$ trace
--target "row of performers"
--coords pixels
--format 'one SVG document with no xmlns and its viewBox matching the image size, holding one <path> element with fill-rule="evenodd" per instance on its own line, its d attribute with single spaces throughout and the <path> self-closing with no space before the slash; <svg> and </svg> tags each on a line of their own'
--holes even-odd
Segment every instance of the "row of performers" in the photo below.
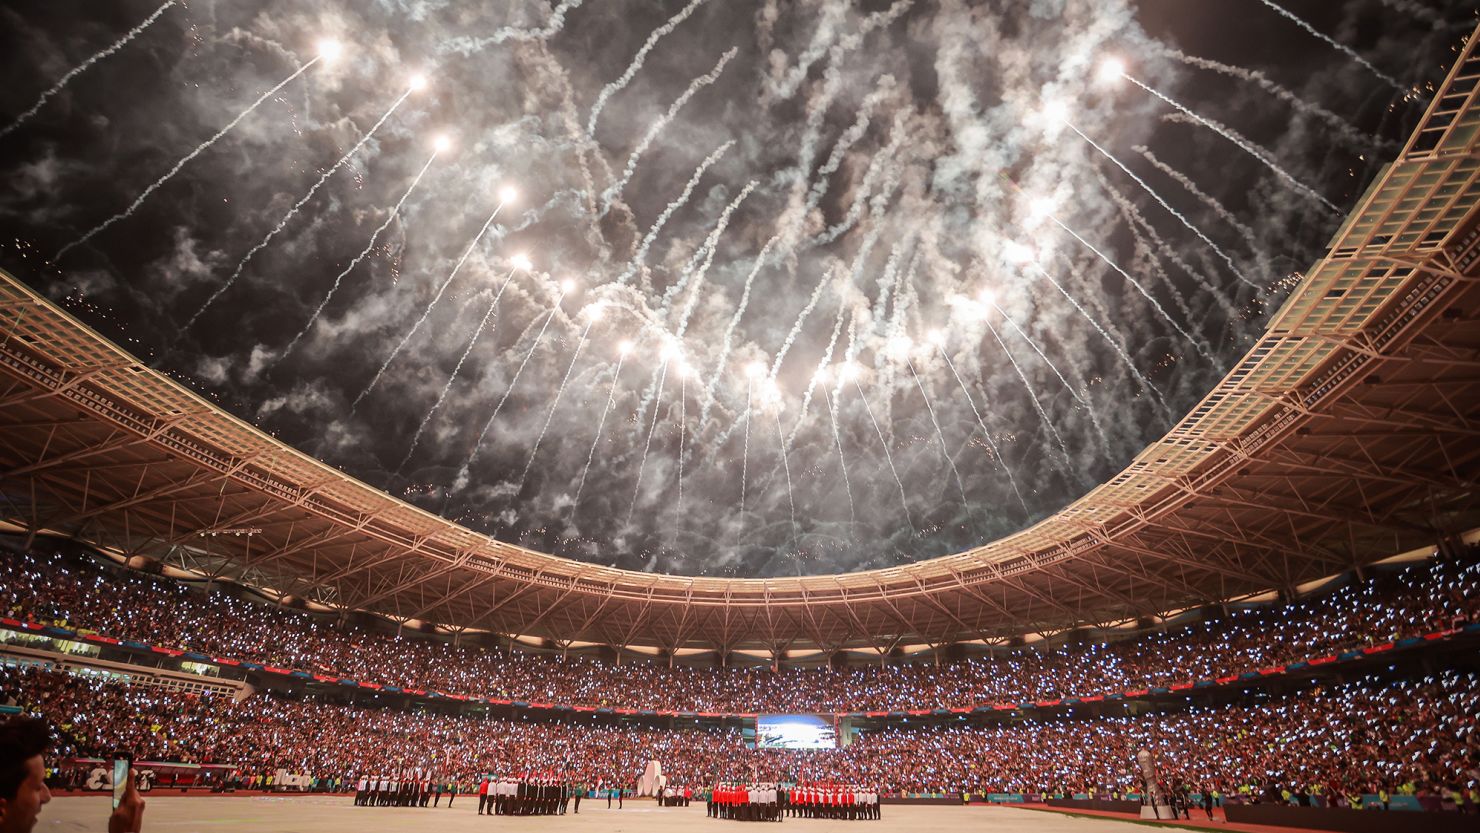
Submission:
<svg viewBox="0 0 1480 833">
<path fill-rule="evenodd" d="M 484 778 L 479 785 L 479 814 L 498 815 L 565 815 L 574 800 L 574 812 L 578 813 L 584 788 L 553 778 L 536 778 L 518 779 L 506 778 L 494 779 Z"/>
<path fill-rule="evenodd" d="M 379 806 L 416 807 L 439 806 L 442 795 L 446 792 L 450 808 L 458 792 L 458 785 L 454 782 L 444 783 L 419 772 L 407 772 L 393 778 L 362 776 L 356 783 L 355 806 Z"/>
<path fill-rule="evenodd" d="M 773 784 L 718 784 L 709 794 L 706 805 L 709 817 L 747 821 L 779 821 L 784 817 L 859 820 L 881 818 L 878 792 L 859 787 L 815 786 L 799 785 L 788 790 Z"/>
</svg>

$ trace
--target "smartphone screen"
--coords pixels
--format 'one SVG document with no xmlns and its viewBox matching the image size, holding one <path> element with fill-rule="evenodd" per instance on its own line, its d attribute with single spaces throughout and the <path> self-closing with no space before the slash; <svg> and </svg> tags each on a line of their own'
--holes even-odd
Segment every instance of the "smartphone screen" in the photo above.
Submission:
<svg viewBox="0 0 1480 833">
<path fill-rule="evenodd" d="M 112 806 L 115 810 L 120 806 L 128 781 L 131 761 L 127 758 L 114 758 L 112 774 Z"/>
</svg>

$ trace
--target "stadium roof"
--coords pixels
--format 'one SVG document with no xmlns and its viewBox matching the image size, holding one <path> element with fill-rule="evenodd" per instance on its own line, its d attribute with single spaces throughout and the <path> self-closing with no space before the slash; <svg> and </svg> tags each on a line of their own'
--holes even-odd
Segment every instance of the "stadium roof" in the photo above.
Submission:
<svg viewBox="0 0 1480 833">
<path fill-rule="evenodd" d="M 732 579 L 654 575 L 577 562 L 505 544 L 407 504 L 287 446 L 152 369 L 8 275 L 0 274 L 0 514 L 31 530 L 63 533 L 127 555 L 146 555 L 201 575 L 237 580 L 282 598 L 510 635 L 668 648 L 827 648 L 984 639 L 1126 619 L 1298 584 L 1405 551 L 1438 544 L 1480 524 L 1480 285 L 1480 58 L 1474 36 L 1398 158 L 1379 176 L 1246 355 L 1190 413 L 1108 482 L 1029 529 L 958 554 L 882 570 L 798 578 Z"/>
</svg>

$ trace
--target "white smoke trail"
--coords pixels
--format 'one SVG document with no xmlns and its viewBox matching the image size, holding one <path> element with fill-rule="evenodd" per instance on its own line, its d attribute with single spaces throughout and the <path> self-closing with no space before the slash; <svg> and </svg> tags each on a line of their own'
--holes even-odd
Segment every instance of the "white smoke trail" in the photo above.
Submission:
<svg viewBox="0 0 1480 833">
<path fill-rule="evenodd" d="M 893 94 L 896 84 L 894 76 L 886 75 L 880 78 L 879 86 L 863 102 L 853 124 L 840 135 L 828 157 L 816 174 L 800 215 L 803 219 L 815 209 L 827 192 L 831 177 L 840 167 L 847 153 L 866 133 L 871 124 L 873 111 L 880 101 Z"/>
<path fill-rule="evenodd" d="M 1236 277 L 1242 282 L 1257 290 L 1262 288 L 1247 278 L 1237 266 L 1229 255 L 1198 228 L 1184 215 L 1177 211 L 1139 176 L 1133 172 L 1117 158 L 1091 139 L 1071 123 L 1065 122 L 1066 126 L 1080 137 L 1134 181 L 1160 205 L 1222 259 Z"/>
<path fill-rule="evenodd" d="M 1065 442 L 1041 404 L 1032 384 L 989 320 L 982 318 L 988 330 L 1021 380 L 1033 406 L 1045 427 L 1050 433 L 1059 447 L 1062 455 L 1061 460 L 1066 476 L 1073 478 L 1075 471 Z M 1085 476 L 1081 470 L 1080 477 Z"/>
<path fill-rule="evenodd" d="M 438 155 L 433 153 L 381 224 L 375 229 L 366 245 L 335 278 L 329 291 L 304 326 L 290 341 L 278 357 L 279 361 L 287 356 L 316 322 L 341 285 L 342 281 L 372 250 L 379 237 L 395 220 L 404 204 Z"/>
<path fill-rule="evenodd" d="M 202 304 L 180 329 L 182 333 L 187 330 L 235 283 L 253 257 L 268 245 L 273 238 L 284 230 L 289 222 L 329 179 L 339 169 L 372 138 L 413 91 L 408 90 L 395 101 L 391 107 L 355 144 L 321 175 L 304 196 L 295 203 L 260 241 L 241 258 L 234 271 L 222 285 Z"/>
<path fill-rule="evenodd" d="M 597 431 L 588 452 L 588 456 L 572 501 L 571 516 L 573 520 L 591 465 L 594 459 L 595 452 L 600 440 L 606 419 L 614 403 L 614 393 L 627 352 L 621 351 L 610 384 L 608 396 L 598 423 Z"/>
<path fill-rule="evenodd" d="M 1443 18 L 1438 14 L 1415 0 L 1379 0 L 1380 4 L 1409 15 L 1417 19 L 1430 24 L 1436 29 L 1442 28 L 1444 24 Z"/>
<path fill-rule="evenodd" d="M 586 0 L 563 0 L 560 4 L 553 9 L 545 26 L 537 29 L 523 29 L 515 27 L 505 27 L 484 38 L 463 37 L 455 38 L 442 46 L 442 52 L 458 52 L 465 56 L 489 46 L 510 42 L 523 42 L 545 40 L 552 37 L 563 29 L 567 14 L 579 8 Z"/>
<path fill-rule="evenodd" d="M 1240 319 L 1238 311 L 1226 293 L 1215 289 L 1215 285 L 1204 272 L 1194 268 L 1175 250 L 1167 243 L 1136 206 L 1110 182 L 1103 171 L 1096 168 L 1093 172 L 1101 188 L 1108 194 L 1126 223 L 1133 242 L 1132 268 L 1139 272 L 1135 262 L 1142 259 L 1152 275 L 1160 279 L 1165 290 L 1178 310 L 1180 317 L 1193 331 L 1198 332 L 1204 346 L 1211 350 L 1211 342 L 1200 333 L 1212 316 L 1211 310 L 1200 319 L 1192 310 L 1177 284 L 1162 263 L 1160 255 L 1165 257 L 1184 271 L 1198 287 L 1207 292 L 1212 301 L 1225 313 L 1229 324 Z M 1215 274 L 1217 267 L 1204 257 L 1202 265 Z M 1260 274 L 1268 274 L 1264 261 L 1260 260 Z"/>
<path fill-rule="evenodd" d="M 488 322 L 493 316 L 493 312 L 499 309 L 499 301 L 503 296 L 503 290 L 508 289 L 510 281 L 514 280 L 514 272 L 510 272 L 488 304 L 488 309 L 482 315 L 482 320 L 478 322 L 477 330 L 472 331 L 472 335 L 453 369 L 437 399 L 422 419 L 422 423 L 416 426 L 416 434 L 411 435 L 411 447 L 406 449 L 406 457 L 401 458 L 401 465 L 394 470 L 399 472 L 406 467 L 407 460 L 411 460 L 411 453 L 416 450 L 416 445 L 422 438 L 422 433 L 432 421 L 432 417 L 442 405 L 457 379 L 457 374 L 462 373 L 463 362 L 468 361 L 468 356 L 472 351 Z"/>
<path fill-rule="evenodd" d="M 834 272 L 830 270 L 823 274 L 806 304 L 799 314 L 780 348 L 769 372 L 768 377 L 773 383 L 777 377 L 781 365 L 790 349 L 799 335 L 806 320 L 818 304 L 824 291 L 834 276 Z"/>
<path fill-rule="evenodd" d="M 1102 171 L 1095 169 L 1096 180 L 1103 190 L 1108 194 L 1126 223 L 1133 242 L 1131 262 L 1133 268 L 1139 273 L 1138 260 L 1144 259 L 1147 267 L 1154 276 L 1159 277 L 1181 318 L 1191 326 L 1196 327 L 1196 317 L 1179 288 L 1172 280 L 1157 255 L 1159 251 L 1165 252 L 1170 248 L 1163 245 L 1160 251 L 1150 243 L 1148 237 L 1162 243 L 1161 239 L 1135 206 L 1108 180 Z M 1222 293 L 1214 291 L 1212 283 L 1199 273 L 1189 272 L 1199 287 L 1209 292 L 1214 299 L 1222 299 Z M 1185 262 L 1174 258 L 1174 261 L 1185 266 Z M 1143 234 L 1143 230 L 1150 231 L 1149 235 Z"/>
<path fill-rule="evenodd" d="M 428 318 L 466 261 L 504 206 L 502 200 L 495 208 L 466 248 L 448 275 L 439 286 L 433 297 L 423 310 L 418 318 L 395 346 L 366 386 L 353 400 L 350 410 L 352 415 L 363 400 L 377 385 L 389 367 Z M 511 268 L 502 286 L 507 286 L 515 271 Z"/>
<path fill-rule="evenodd" d="M 1196 113 L 1178 102 L 1127 74 L 1125 78 L 1181 112 L 1199 124 L 1228 140 L 1259 161 L 1301 193 L 1305 194 L 1335 213 L 1340 213 L 1338 207 L 1313 189 L 1298 180 L 1280 166 L 1262 150 L 1230 128 Z"/>
<path fill-rule="evenodd" d="M 909 111 L 901 111 L 896 117 L 891 129 L 889 142 L 873 158 L 858 189 L 858 193 L 845 216 L 834 226 L 808 240 L 804 249 L 812 249 L 832 242 L 856 226 L 863 216 L 866 206 L 874 217 L 882 213 L 898 185 L 903 172 L 904 160 L 900 155 L 900 149 L 907 136 L 906 126 L 909 119 Z"/>
<path fill-rule="evenodd" d="M 938 348 L 959 385 L 962 392 L 971 408 L 985 440 L 994 458 L 1004 471 L 1012 489 L 1026 515 L 1031 517 L 1031 512 L 1028 508 L 1011 468 L 995 442 L 989 429 L 969 390 L 943 346 L 938 345 Z"/>
<path fill-rule="evenodd" d="M 721 344 L 714 371 L 705 392 L 705 398 L 701 410 L 700 425 L 707 423 L 710 408 L 714 400 L 715 391 L 732 348 L 734 333 L 740 320 L 749 304 L 755 279 L 765 265 L 769 264 L 768 258 L 772 249 L 781 239 L 781 232 L 777 232 L 764 245 L 756 257 L 751 270 L 743 284 L 741 296 L 721 338 Z"/>
<path fill-rule="evenodd" d="M 603 194 L 603 205 L 600 213 L 603 216 L 634 175 L 638 163 L 642 156 L 651 146 L 662 131 L 676 116 L 680 109 L 701 90 L 717 81 L 727 64 L 737 53 L 737 48 L 733 47 L 724 53 L 714 68 L 708 73 L 693 80 L 685 91 L 671 104 L 669 108 L 649 129 L 637 146 L 629 156 L 620 178 Z"/>
<path fill-rule="evenodd" d="M 112 44 L 96 53 L 66 73 L 51 87 L 44 91 L 32 107 L 18 116 L 14 122 L 0 130 L 1 139 L 18 128 L 32 117 L 53 97 L 59 93 L 74 79 L 99 61 L 114 54 L 148 28 L 166 11 L 177 4 L 178 0 L 168 0 L 143 21 Z"/>
<path fill-rule="evenodd" d="M 538 347 L 544 333 L 559 310 L 559 305 L 564 296 L 563 291 L 553 306 L 545 315 L 543 324 L 531 343 L 530 347 L 517 369 L 503 395 L 480 432 L 468 457 L 459 470 L 454 480 L 453 488 L 459 491 L 467 487 L 471 467 L 480 453 L 484 441 L 504 405 L 507 401 L 534 352 Z"/>
<path fill-rule="evenodd" d="M 892 458 L 888 443 L 863 390 L 855 377 L 855 387 L 863 404 L 870 421 L 875 429 L 885 454 L 886 461 L 898 488 L 902 506 L 904 510 L 908 524 L 915 535 L 919 534 L 913 523 L 912 517 L 908 506 L 906 492 Z"/>
<path fill-rule="evenodd" d="M 836 44 L 815 41 L 798 58 L 797 63 L 788 73 L 776 90 L 776 95 L 782 99 L 790 98 L 805 80 L 813 64 L 827 54 L 835 61 L 839 57 L 860 47 L 865 37 L 874 31 L 886 28 L 906 12 L 913 4 L 913 0 L 898 0 L 887 9 L 872 14 L 865 18 L 856 31 L 838 40 Z"/>
<path fill-rule="evenodd" d="M 1140 384 L 1156 401 L 1166 416 L 1172 417 L 1172 413 L 1161 393 L 1139 370 L 1120 344 L 1103 328 L 1053 276 L 1040 266 L 1034 265 L 1034 270 L 1049 281 L 1096 330 L 1112 348 L 1127 369 Z"/>
<path fill-rule="evenodd" d="M 1271 0 L 1259 0 L 1265 5 L 1279 14 L 1295 23 L 1310 34 L 1346 55 L 1400 92 L 1407 92 L 1406 88 L 1396 79 L 1380 70 L 1353 50 L 1321 32 L 1305 21 Z"/>
<path fill-rule="evenodd" d="M 538 451 L 553 419 L 554 414 L 585 344 L 594 320 L 586 324 L 574 351 L 570 362 L 548 410 L 546 419 L 538 436 L 531 450 L 530 455 L 522 472 L 519 481 L 521 489 L 531 469 Z"/>
<path fill-rule="evenodd" d="M 677 505 L 679 517 L 683 517 L 683 488 L 686 441 L 686 384 L 689 373 L 685 371 L 680 373 L 680 391 L 679 404 L 680 408 L 679 423 L 680 432 L 677 457 Z"/>
<path fill-rule="evenodd" d="M 1056 218 L 1050 215 L 1049 219 L 1094 253 L 1106 264 L 1132 284 L 1157 312 L 1165 320 L 1190 344 L 1201 354 L 1211 361 L 1215 360 L 1203 344 L 1189 333 L 1186 329 L 1167 313 L 1165 309 L 1139 282 L 1101 251 Z"/>
<path fill-rule="evenodd" d="M 809 412 L 810 405 L 814 392 L 826 369 L 831 362 L 841 331 L 847 308 L 846 304 L 840 304 L 835 319 L 834 326 L 827 345 L 813 372 L 809 377 L 797 418 L 790 433 L 786 439 L 785 448 L 791 448 Z"/>
<path fill-rule="evenodd" d="M 749 428 L 750 420 L 753 408 L 753 379 L 747 378 L 747 402 L 746 409 L 743 415 L 744 429 L 744 437 L 742 453 L 742 476 L 740 500 L 740 514 L 743 518 L 745 508 L 748 477 L 748 462 Z"/>
<path fill-rule="evenodd" d="M 730 140 L 718 147 L 698 166 L 679 195 L 670 203 L 653 223 L 624 272 L 617 279 L 617 284 L 624 284 L 640 269 L 651 246 L 662 229 L 675 213 L 687 204 L 702 176 L 728 152 L 735 144 L 735 140 Z"/>
<path fill-rule="evenodd" d="M 715 227 L 704 244 L 707 254 L 702 264 L 691 275 L 687 272 L 675 283 L 672 291 L 675 296 L 682 291 L 688 283 L 693 282 L 688 301 L 683 310 L 674 334 L 678 339 L 683 337 L 702 290 L 708 272 L 712 265 L 720 239 L 729 224 L 732 214 L 752 192 L 758 183 L 752 179 L 724 210 Z M 663 303 L 663 312 L 666 313 L 670 301 L 666 292 Z"/>
<path fill-rule="evenodd" d="M 1023 328 L 1019 326 L 1005 310 L 992 299 L 987 303 L 1000 314 L 1005 322 L 1020 336 L 1050 369 L 1074 399 L 1084 407 L 1102 443 L 1102 449 L 1109 455 L 1109 441 L 1094 407 L 1066 378 L 1060 370 Z"/>
<path fill-rule="evenodd" d="M 1210 209 L 1221 219 L 1237 231 L 1251 250 L 1256 252 L 1260 250 L 1254 231 L 1247 225 L 1243 223 L 1217 200 L 1204 192 L 1184 174 L 1162 161 L 1146 146 L 1136 146 L 1131 149 L 1144 157 L 1149 163 L 1175 181 Z"/>
<path fill-rule="evenodd" d="M 794 495 L 784 434 L 780 418 L 780 407 L 773 410 L 780 454 L 784 468 L 790 516 L 792 535 L 793 555 L 799 554 L 799 548 L 797 534 L 796 513 Z"/>
<path fill-rule="evenodd" d="M 829 415 L 835 446 L 839 456 L 840 465 L 850 510 L 850 524 L 856 527 L 857 523 L 856 511 L 849 474 L 838 428 L 836 413 L 832 403 L 832 399 L 824 385 L 822 391 Z M 851 539 L 851 526 L 850 528 L 850 541 Z"/>
<path fill-rule="evenodd" d="M 148 186 L 125 210 L 112 216 L 77 239 L 61 248 L 51 260 L 58 261 L 73 249 L 86 243 L 99 233 L 133 214 L 145 200 L 176 174 L 188 163 L 214 144 L 262 104 L 321 60 L 323 56 L 317 56 L 296 69 L 292 74 L 264 93 L 220 130 L 181 159 L 167 172 Z"/>
<path fill-rule="evenodd" d="M 666 289 L 659 300 L 657 314 L 659 318 L 666 318 L 674 300 L 683 290 L 694 276 L 698 274 L 699 268 L 706 258 L 711 259 L 720 238 L 727 227 L 733 213 L 743 201 L 753 190 L 757 183 L 753 179 L 722 211 L 711 231 L 679 272 L 678 278 Z"/>
<path fill-rule="evenodd" d="M 706 0 L 693 0 L 664 24 L 652 32 L 636 54 L 623 74 L 616 80 L 608 84 L 600 91 L 589 115 L 586 130 L 587 135 L 593 135 L 597 119 L 611 97 L 626 87 L 642 67 L 647 57 L 661 38 L 672 32 L 675 28 L 690 17 Z"/>
<path fill-rule="evenodd" d="M 906 362 L 927 407 L 927 411 L 937 436 L 941 451 L 954 477 L 962 502 L 963 511 L 969 520 L 970 516 L 970 503 L 965 491 L 963 480 L 951 454 L 928 393 L 912 361 L 906 356 Z"/>
<path fill-rule="evenodd" d="M 419 440 L 433 416 L 442 405 L 449 393 L 464 364 L 496 310 L 499 296 L 497 294 L 491 301 L 435 401 L 415 431 L 405 455 L 397 468 L 398 473 L 404 468 L 419 444 Z"/>
<path fill-rule="evenodd" d="M 637 475 L 632 503 L 625 523 L 630 526 L 640 494 L 640 489 L 645 469 L 646 460 L 649 452 L 654 431 L 659 417 L 661 401 L 661 395 L 666 378 L 669 362 L 665 360 L 661 367 L 657 389 L 658 403 L 653 409 L 651 424 L 647 436 Z"/>
<path fill-rule="evenodd" d="M 1299 113 L 1321 120 L 1349 142 L 1360 147 L 1391 146 L 1395 143 L 1364 133 L 1339 115 L 1299 96 L 1292 91 L 1274 82 L 1261 72 L 1200 57 L 1187 55 L 1179 50 L 1163 45 L 1160 50 L 1165 54 L 1188 65 L 1212 71 L 1255 84 L 1269 94 L 1289 104 Z"/>
</svg>

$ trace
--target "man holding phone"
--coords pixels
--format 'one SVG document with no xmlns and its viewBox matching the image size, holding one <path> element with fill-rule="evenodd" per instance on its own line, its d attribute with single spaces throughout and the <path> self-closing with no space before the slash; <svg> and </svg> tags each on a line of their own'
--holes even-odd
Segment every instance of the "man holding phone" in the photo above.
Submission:
<svg viewBox="0 0 1480 833">
<path fill-rule="evenodd" d="M 45 722 L 38 718 L 15 717 L 0 725 L 0 833 L 29 833 L 34 828 L 42 806 L 50 801 L 51 795 L 45 784 L 43 755 L 50 746 L 50 736 Z M 108 833 L 136 833 L 140 832 L 145 803 L 139 796 L 133 782 L 131 768 L 124 759 L 125 768 L 121 793 L 118 788 L 119 779 L 115 776 L 114 808 L 108 820 Z"/>
</svg>

